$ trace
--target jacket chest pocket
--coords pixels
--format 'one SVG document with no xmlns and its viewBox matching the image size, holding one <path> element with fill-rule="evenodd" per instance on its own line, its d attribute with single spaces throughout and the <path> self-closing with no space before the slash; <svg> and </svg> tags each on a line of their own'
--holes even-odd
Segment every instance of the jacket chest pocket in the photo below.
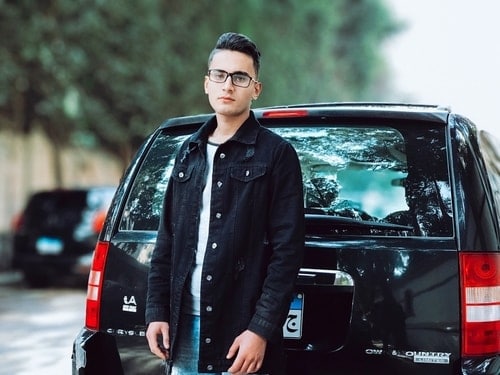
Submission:
<svg viewBox="0 0 500 375">
<path fill-rule="evenodd" d="M 230 169 L 230 174 L 231 178 L 243 182 L 249 182 L 257 179 L 266 175 L 266 169 L 267 169 L 265 165 L 246 165 L 242 166 L 232 166 Z"/>
<path fill-rule="evenodd" d="M 172 200 L 175 204 L 177 211 L 181 217 L 185 217 L 185 213 L 190 212 L 196 206 L 196 200 L 192 198 L 197 196 L 195 192 L 196 188 L 194 185 L 196 179 L 194 166 L 189 166 L 180 164 L 182 165 L 175 166 L 171 173 L 172 185 Z M 178 218 L 179 221 L 182 218 Z"/>
<path fill-rule="evenodd" d="M 191 179 L 193 172 L 194 167 L 193 165 L 187 166 L 183 165 L 179 165 L 175 167 L 174 168 L 172 172 L 171 177 L 175 182 L 180 183 L 185 183 Z"/>
</svg>

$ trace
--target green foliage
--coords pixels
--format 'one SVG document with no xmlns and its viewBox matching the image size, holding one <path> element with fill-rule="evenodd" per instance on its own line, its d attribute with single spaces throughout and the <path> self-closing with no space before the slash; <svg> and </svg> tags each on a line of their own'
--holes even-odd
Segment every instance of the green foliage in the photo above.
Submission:
<svg viewBox="0 0 500 375">
<path fill-rule="evenodd" d="M 256 105 L 261 106 L 304 102 L 377 99 L 380 94 L 375 91 L 383 66 L 379 47 L 386 38 L 397 30 L 382 0 L 239 0 L 201 1 L 169 0 L 113 1 L 95 0 L 0 0 L 0 62 L 0 114 L 20 131 L 29 132 L 35 124 L 41 126 L 56 144 L 77 143 L 90 147 L 101 146 L 126 159 L 148 133 L 166 117 L 210 111 L 202 86 L 209 53 L 221 32 L 232 31 L 247 34 L 257 43 L 263 55 L 260 79 L 264 84 L 264 91 Z M 5 127 L 8 122 L 2 121 L 0 127 Z"/>
</svg>

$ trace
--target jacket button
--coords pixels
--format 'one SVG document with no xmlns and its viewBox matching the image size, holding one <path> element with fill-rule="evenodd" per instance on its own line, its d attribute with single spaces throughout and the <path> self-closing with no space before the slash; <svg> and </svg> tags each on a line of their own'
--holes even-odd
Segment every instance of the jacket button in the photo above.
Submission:
<svg viewBox="0 0 500 375">
<path fill-rule="evenodd" d="M 222 217 L 222 214 L 219 212 L 217 212 L 215 216 L 218 220 L 219 219 Z"/>
<path fill-rule="evenodd" d="M 184 176 L 184 172 L 179 172 L 178 175 L 179 178 L 183 178 Z"/>
<path fill-rule="evenodd" d="M 212 243 L 211 247 L 213 248 L 211 249 L 216 249 L 217 247 L 217 243 L 213 242 L 215 243 Z"/>
<path fill-rule="evenodd" d="M 207 306 L 206 309 L 207 312 L 212 312 L 212 306 Z"/>
<path fill-rule="evenodd" d="M 205 338 L 205 343 L 210 344 L 211 342 L 211 338 Z"/>
<path fill-rule="evenodd" d="M 223 153 L 221 153 L 220 156 L 221 159 L 223 159 L 227 156 Z"/>
<path fill-rule="evenodd" d="M 213 366 L 211 365 L 209 365 L 206 367 L 208 371 L 209 371 L 213 370 Z"/>
<path fill-rule="evenodd" d="M 222 181 L 218 181 L 217 184 L 218 187 L 221 188 L 223 184 Z"/>
<path fill-rule="evenodd" d="M 250 174 L 250 171 L 248 170 L 245 171 L 245 175 L 247 178 Z"/>
<path fill-rule="evenodd" d="M 212 281 L 212 275 L 207 275 L 206 278 L 207 281 Z"/>
</svg>

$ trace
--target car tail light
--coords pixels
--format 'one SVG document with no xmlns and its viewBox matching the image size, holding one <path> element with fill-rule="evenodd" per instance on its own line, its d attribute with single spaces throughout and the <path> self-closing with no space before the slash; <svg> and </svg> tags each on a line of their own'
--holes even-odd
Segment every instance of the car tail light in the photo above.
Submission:
<svg viewBox="0 0 500 375">
<path fill-rule="evenodd" d="M 107 210 L 99 210 L 95 215 L 92 222 L 92 229 L 94 233 L 98 234 L 100 233 L 105 221 L 107 213 Z"/>
<path fill-rule="evenodd" d="M 263 112 L 263 117 L 266 118 L 285 118 L 300 117 L 304 117 L 308 116 L 308 112 L 307 110 L 299 109 L 281 109 L 277 110 L 270 110 Z"/>
<path fill-rule="evenodd" d="M 472 253 L 468 252 L 460 255 L 462 306 L 462 355 L 467 356 L 495 354 L 500 354 L 500 253 Z"/>
<path fill-rule="evenodd" d="M 109 247 L 109 242 L 101 242 L 99 241 L 96 246 L 93 256 L 92 264 L 90 269 L 88 282 L 86 304 L 86 313 L 85 324 L 87 328 L 94 330 L 99 330 L 100 320 L 100 306 L 102 291 L 102 286 L 104 275 L 104 269 Z"/>
<path fill-rule="evenodd" d="M 24 223 L 24 215 L 25 214 L 21 213 L 14 216 L 11 223 L 11 227 L 14 232 L 16 232 L 20 231 Z"/>
</svg>

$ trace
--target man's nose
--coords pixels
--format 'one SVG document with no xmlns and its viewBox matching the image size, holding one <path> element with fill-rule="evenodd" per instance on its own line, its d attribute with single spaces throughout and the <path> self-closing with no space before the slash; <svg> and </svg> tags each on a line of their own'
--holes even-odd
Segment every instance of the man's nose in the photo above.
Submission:
<svg viewBox="0 0 500 375">
<path fill-rule="evenodd" d="M 235 88 L 234 87 L 231 76 L 228 76 L 226 80 L 223 84 L 223 88 L 226 90 L 231 89 Z"/>
</svg>

